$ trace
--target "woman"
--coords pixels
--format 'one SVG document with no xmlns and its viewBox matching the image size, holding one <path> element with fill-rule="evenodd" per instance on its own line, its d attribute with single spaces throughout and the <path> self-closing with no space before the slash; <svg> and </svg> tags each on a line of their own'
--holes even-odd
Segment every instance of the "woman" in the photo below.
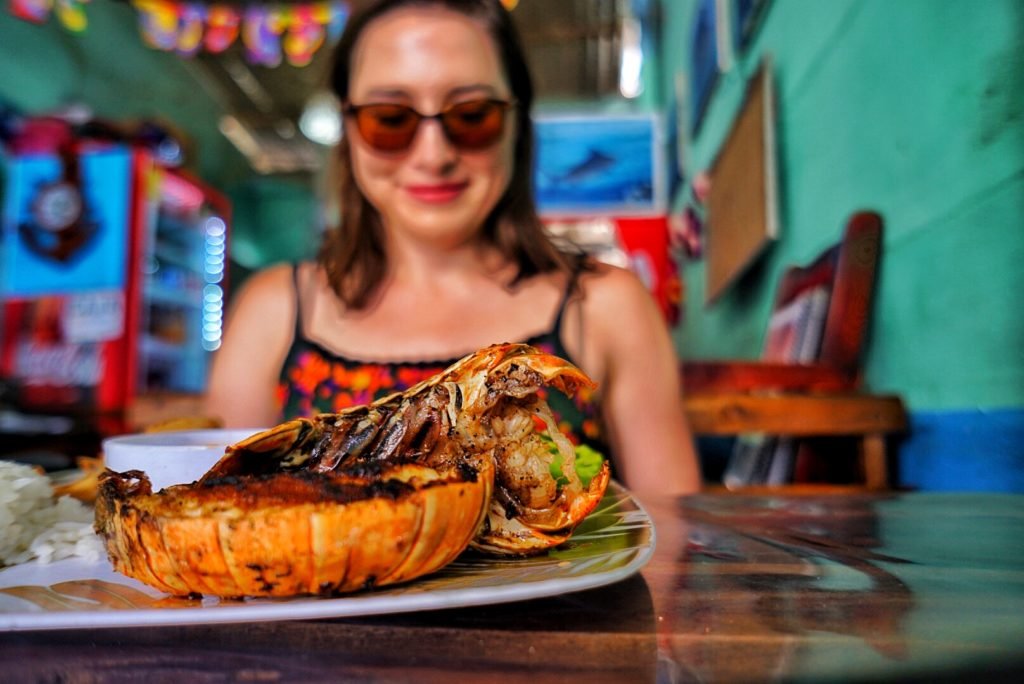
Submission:
<svg viewBox="0 0 1024 684">
<path fill-rule="evenodd" d="M 337 49 L 332 83 L 344 111 L 345 134 L 339 148 L 342 223 L 325 241 L 316 263 L 272 267 L 250 278 L 237 295 L 210 377 L 208 410 L 230 426 L 266 426 L 297 415 L 339 410 L 407 387 L 470 352 L 496 342 L 525 340 L 572 360 L 599 383 L 598 395 L 572 405 L 563 397 L 549 397 L 564 426 L 579 442 L 606 443 L 618 476 L 637 492 L 684 494 L 700 487 L 692 441 L 683 416 L 674 350 L 654 301 L 630 272 L 558 252 L 542 231 L 531 193 L 533 131 L 529 115 L 533 91 L 519 42 L 500 0 L 383 0 L 351 18 Z"/>
</svg>

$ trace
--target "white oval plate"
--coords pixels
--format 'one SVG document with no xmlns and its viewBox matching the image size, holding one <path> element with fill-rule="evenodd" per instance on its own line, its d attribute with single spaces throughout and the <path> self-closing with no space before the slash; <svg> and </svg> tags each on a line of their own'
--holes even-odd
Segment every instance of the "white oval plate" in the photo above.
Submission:
<svg viewBox="0 0 1024 684">
<path fill-rule="evenodd" d="M 655 532 L 650 517 L 629 492 L 613 481 L 604 499 L 568 542 L 542 556 L 522 559 L 499 559 L 467 552 L 437 573 L 404 584 L 337 597 L 301 597 L 289 599 L 219 600 L 215 598 L 189 599 L 170 597 L 114 571 L 108 562 L 88 563 L 81 560 L 66 560 L 43 566 L 31 562 L 0 571 L 0 631 L 204 624 L 361 616 L 484 605 L 539 598 L 595 588 L 623 580 L 640 570 L 648 562 L 654 550 Z"/>
</svg>

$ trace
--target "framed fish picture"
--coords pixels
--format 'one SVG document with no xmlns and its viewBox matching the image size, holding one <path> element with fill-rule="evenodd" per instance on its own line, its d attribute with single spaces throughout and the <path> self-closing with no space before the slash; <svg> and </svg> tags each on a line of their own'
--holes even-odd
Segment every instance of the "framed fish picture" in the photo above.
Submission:
<svg viewBox="0 0 1024 684">
<path fill-rule="evenodd" d="M 646 216 L 664 214 L 666 209 L 666 177 L 663 123 L 657 114 L 601 114 L 540 116 L 535 119 L 537 146 L 535 173 L 535 190 L 540 211 L 543 217 L 574 217 L 596 215 L 629 216 Z"/>
</svg>

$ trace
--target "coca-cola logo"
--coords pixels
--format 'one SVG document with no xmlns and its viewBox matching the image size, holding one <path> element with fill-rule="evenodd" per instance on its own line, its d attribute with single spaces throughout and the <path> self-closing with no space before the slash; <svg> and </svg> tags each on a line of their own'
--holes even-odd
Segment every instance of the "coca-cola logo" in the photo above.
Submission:
<svg viewBox="0 0 1024 684">
<path fill-rule="evenodd" d="M 15 354 L 14 375 L 26 385 L 60 385 L 91 386 L 98 385 L 103 375 L 103 363 L 97 345 L 51 344 L 41 344 L 29 342 L 19 344 Z"/>
</svg>

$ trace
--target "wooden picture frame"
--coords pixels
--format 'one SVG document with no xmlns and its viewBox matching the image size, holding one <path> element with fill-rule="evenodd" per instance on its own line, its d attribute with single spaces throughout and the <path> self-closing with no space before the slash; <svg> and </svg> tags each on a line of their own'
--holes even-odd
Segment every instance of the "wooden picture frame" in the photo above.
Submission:
<svg viewBox="0 0 1024 684">
<path fill-rule="evenodd" d="M 710 171 L 711 187 L 707 203 L 707 229 L 706 304 L 712 304 L 742 275 L 770 243 L 777 239 L 779 230 L 778 207 L 777 166 L 775 143 L 775 99 L 772 78 L 773 69 L 770 56 L 766 56 L 748 85 L 745 99 Z"/>
</svg>

